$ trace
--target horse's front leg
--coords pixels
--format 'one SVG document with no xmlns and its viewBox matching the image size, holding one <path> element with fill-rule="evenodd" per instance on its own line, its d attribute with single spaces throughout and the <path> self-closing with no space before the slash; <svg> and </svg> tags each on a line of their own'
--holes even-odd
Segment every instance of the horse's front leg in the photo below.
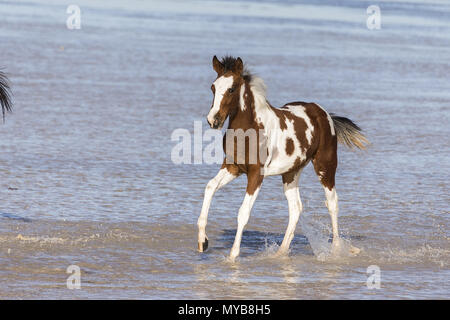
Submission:
<svg viewBox="0 0 450 320">
<path fill-rule="evenodd" d="M 230 253 L 230 260 L 234 261 L 239 254 L 240 250 L 240 245 L 244 228 L 247 223 L 249 219 L 251 210 L 258 194 L 263 180 L 263 175 L 260 174 L 260 169 L 259 167 L 254 170 L 248 172 L 248 181 L 245 198 L 239 210 L 238 217 L 238 225 L 234 243 Z"/>
<path fill-rule="evenodd" d="M 234 179 L 239 175 L 237 168 L 233 165 L 226 165 L 224 164 L 221 169 L 215 177 L 209 181 L 206 187 L 204 197 L 201 213 L 198 219 L 197 226 L 198 224 L 198 249 L 200 253 L 206 250 L 208 246 L 208 239 L 206 235 L 206 228 L 208 213 L 212 198 L 215 192 L 228 183 Z"/>
<path fill-rule="evenodd" d="M 288 201 L 289 213 L 289 221 L 284 238 L 277 253 L 280 255 L 288 253 L 290 244 L 294 236 L 294 232 L 299 219 L 300 215 L 302 211 L 302 205 L 300 197 L 298 184 L 301 170 L 297 172 L 293 172 L 282 174 L 283 183 L 283 187 L 285 195 Z"/>
</svg>

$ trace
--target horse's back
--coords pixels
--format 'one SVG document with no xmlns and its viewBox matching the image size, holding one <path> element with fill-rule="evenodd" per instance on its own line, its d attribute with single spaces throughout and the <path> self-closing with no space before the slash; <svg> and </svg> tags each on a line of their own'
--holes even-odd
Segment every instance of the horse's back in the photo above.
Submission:
<svg viewBox="0 0 450 320">
<path fill-rule="evenodd" d="M 311 102 L 296 101 L 285 104 L 280 110 L 284 110 L 293 113 L 293 114 L 302 118 L 307 117 L 313 125 L 315 133 L 323 139 L 332 139 L 332 136 L 335 136 L 334 124 L 332 119 L 329 113 L 322 108 L 319 104 Z"/>
<path fill-rule="evenodd" d="M 319 121 L 321 108 L 315 104 L 303 102 L 291 102 L 280 108 L 271 107 L 278 121 L 272 122 L 270 130 L 272 139 L 271 148 L 267 170 L 270 175 L 275 174 L 282 174 L 288 172 L 295 172 L 306 165 L 313 157 L 318 147 Z"/>
<path fill-rule="evenodd" d="M 333 152 L 336 152 L 336 138 L 334 124 L 331 116 L 319 104 L 310 102 L 297 101 L 288 103 L 279 109 L 279 114 L 283 114 L 287 121 L 293 121 L 296 131 L 296 135 L 308 160 L 313 159 L 319 149 L 333 150 Z"/>
<path fill-rule="evenodd" d="M 296 101 L 294 102 L 287 103 L 279 109 L 283 110 L 293 112 L 303 109 L 306 114 L 311 120 L 315 122 L 320 120 L 321 119 L 325 119 L 327 120 L 329 114 L 322 108 L 319 104 L 311 102 Z"/>
</svg>

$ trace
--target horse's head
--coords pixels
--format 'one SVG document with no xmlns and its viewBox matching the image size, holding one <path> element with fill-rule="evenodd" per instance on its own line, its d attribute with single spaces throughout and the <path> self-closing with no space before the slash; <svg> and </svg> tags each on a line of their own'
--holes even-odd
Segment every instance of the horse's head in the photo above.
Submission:
<svg viewBox="0 0 450 320">
<path fill-rule="evenodd" d="M 244 69 L 242 60 L 239 58 L 226 57 L 219 61 L 215 55 L 213 58 L 213 68 L 217 73 L 217 77 L 211 87 L 211 89 L 214 95 L 212 106 L 208 115 L 207 120 L 210 126 L 215 129 L 221 129 L 227 117 L 237 111 L 239 107 L 240 92 L 240 88 L 244 81 L 242 74 Z"/>
</svg>

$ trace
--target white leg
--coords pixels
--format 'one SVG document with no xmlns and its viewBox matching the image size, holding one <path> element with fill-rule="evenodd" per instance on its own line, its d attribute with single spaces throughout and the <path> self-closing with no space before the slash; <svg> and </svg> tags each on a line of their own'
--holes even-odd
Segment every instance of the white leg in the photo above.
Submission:
<svg viewBox="0 0 450 320">
<path fill-rule="evenodd" d="M 249 219 L 251 210 L 261 187 L 257 187 L 257 188 L 252 195 L 247 193 L 241 206 L 239 210 L 238 217 L 237 222 L 238 220 L 238 226 L 236 234 L 234 243 L 230 253 L 230 258 L 232 262 L 239 255 L 240 249 L 240 245 L 244 228 L 247 223 Z"/>
<path fill-rule="evenodd" d="M 324 187 L 325 192 L 327 200 L 326 202 L 331 218 L 333 235 L 332 250 L 338 252 L 342 249 L 341 242 L 339 235 L 338 226 L 338 197 L 336 191 L 334 187 L 330 190 L 326 187 Z M 358 254 L 361 250 L 353 245 L 349 245 L 349 252 L 354 255 Z"/>
<path fill-rule="evenodd" d="M 324 187 L 326 198 L 326 205 L 328 209 L 329 213 L 331 217 L 332 226 L 333 238 L 333 245 L 338 245 L 339 243 L 338 220 L 337 222 L 338 212 L 338 197 L 334 186 L 331 190 L 326 187 Z"/>
<path fill-rule="evenodd" d="M 294 236 L 295 229 L 302 211 L 302 205 L 299 192 L 298 183 L 300 172 L 295 175 L 293 182 L 283 184 L 284 190 L 285 195 L 288 201 L 289 211 L 289 221 L 283 241 L 278 251 L 279 254 L 284 254 L 288 252 L 290 244 Z"/>
<path fill-rule="evenodd" d="M 234 175 L 227 170 L 226 168 L 222 168 L 214 178 L 209 181 L 207 185 L 205 190 L 204 199 L 200 216 L 199 216 L 197 224 L 199 229 L 198 234 L 198 251 L 202 252 L 207 249 L 207 245 L 206 227 L 209 209 L 214 193 L 222 187 L 237 177 L 237 175 Z"/>
</svg>

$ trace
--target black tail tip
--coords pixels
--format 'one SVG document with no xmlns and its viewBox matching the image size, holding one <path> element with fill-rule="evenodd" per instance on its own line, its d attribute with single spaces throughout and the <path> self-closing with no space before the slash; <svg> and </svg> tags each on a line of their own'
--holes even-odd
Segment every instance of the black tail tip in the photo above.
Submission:
<svg viewBox="0 0 450 320">
<path fill-rule="evenodd" d="M 343 144 L 352 149 L 355 147 L 361 150 L 364 150 L 370 144 L 367 138 L 362 132 L 361 128 L 357 125 L 351 120 L 347 118 L 338 116 L 333 114 L 331 115 L 337 136 L 338 142 Z"/>
</svg>

